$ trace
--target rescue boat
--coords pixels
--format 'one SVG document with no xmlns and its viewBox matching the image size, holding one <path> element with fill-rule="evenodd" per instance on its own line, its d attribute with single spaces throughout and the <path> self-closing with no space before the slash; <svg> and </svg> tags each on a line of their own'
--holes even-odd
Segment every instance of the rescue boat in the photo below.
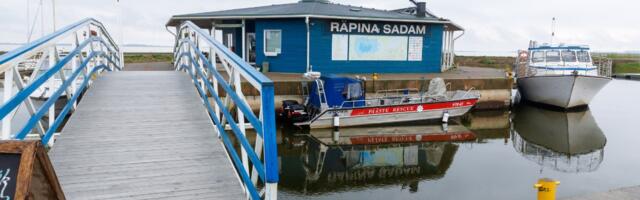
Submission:
<svg viewBox="0 0 640 200">
<path fill-rule="evenodd" d="M 406 89 L 378 91 L 368 99 L 364 86 L 365 79 L 338 76 L 334 75 L 322 76 L 318 73 L 305 75 L 310 79 L 309 94 L 302 105 L 294 101 L 283 101 L 284 118 L 295 125 L 313 128 L 345 127 L 371 125 L 441 119 L 444 123 L 451 117 L 461 116 L 468 112 L 478 101 L 480 93 L 473 89 L 467 90 L 447 91 L 445 82 L 440 78 L 436 78 L 430 81 L 428 90 Z"/>
</svg>

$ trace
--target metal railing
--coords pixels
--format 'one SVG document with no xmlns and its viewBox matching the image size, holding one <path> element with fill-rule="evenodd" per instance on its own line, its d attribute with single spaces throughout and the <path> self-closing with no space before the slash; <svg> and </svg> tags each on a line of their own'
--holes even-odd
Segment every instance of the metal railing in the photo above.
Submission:
<svg viewBox="0 0 640 200">
<path fill-rule="evenodd" d="M 174 57 L 174 62 L 176 69 L 186 71 L 191 77 L 216 128 L 216 132 L 221 139 L 243 185 L 248 198 L 253 199 L 276 199 L 279 167 L 277 155 L 275 118 L 274 89 L 273 82 L 246 62 L 217 41 L 206 31 L 189 21 L 185 21 L 177 30 Z M 255 114 L 250 107 L 242 91 L 242 86 L 247 83 L 260 93 L 261 104 L 259 114 Z M 254 146 L 249 142 L 247 130 L 249 123 L 253 128 L 257 137 Z M 240 145 L 240 155 L 236 150 L 231 137 L 231 132 Z M 225 97 L 221 97 L 220 88 L 224 89 Z M 231 129 L 230 134 L 224 130 L 228 125 Z M 218 61 L 223 69 L 219 71 Z M 231 115 L 234 108 L 236 116 Z M 212 102 L 208 101 L 210 95 Z"/>
<path fill-rule="evenodd" d="M 612 71 L 613 61 L 610 59 L 605 57 L 595 56 L 591 59 L 593 59 L 593 65 L 598 67 L 598 76 L 609 77 L 613 76 L 612 75 Z"/>
<path fill-rule="evenodd" d="M 55 32 L 0 56 L 0 71 L 4 76 L 4 103 L 0 108 L 0 118 L 2 118 L 2 140 L 11 139 L 22 140 L 35 132 L 45 146 L 53 146 L 54 136 L 68 114 L 75 109 L 80 95 L 92 82 L 92 77 L 104 71 L 120 70 L 123 64 L 122 53 L 116 44 L 111 38 L 103 25 L 94 19 L 88 18 L 62 28 Z M 14 119 L 17 113 L 26 110 L 28 116 L 26 122 L 20 122 Z M 66 101 L 60 112 L 56 113 L 56 103 L 64 95 Z M 17 124 L 22 126 L 18 131 L 13 131 L 12 126 Z M 41 105 L 36 107 L 35 100 L 41 101 Z M 46 115 L 48 123 L 43 120 Z"/>
<path fill-rule="evenodd" d="M 416 88 L 404 88 L 402 89 L 394 89 L 382 90 L 378 90 L 375 92 L 375 96 L 377 97 L 384 96 L 384 97 L 391 96 L 402 96 L 407 95 L 411 93 L 416 93 L 420 92 L 420 90 Z"/>
</svg>

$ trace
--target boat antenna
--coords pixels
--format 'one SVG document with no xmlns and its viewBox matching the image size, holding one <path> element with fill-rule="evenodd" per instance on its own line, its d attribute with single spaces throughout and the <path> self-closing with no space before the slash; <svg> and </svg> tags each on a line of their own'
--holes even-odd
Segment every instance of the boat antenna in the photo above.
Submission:
<svg viewBox="0 0 640 200">
<path fill-rule="evenodd" d="M 43 0 L 40 0 L 40 15 L 41 25 L 40 23 L 41 27 L 41 37 L 44 37 L 44 8 Z"/>
<path fill-rule="evenodd" d="M 53 31 L 51 32 L 55 32 L 57 27 L 56 26 L 56 1 L 54 0 L 52 0 L 52 27 Z"/>
<path fill-rule="evenodd" d="M 554 42 L 554 40 L 556 29 L 556 19 L 554 16 L 552 19 L 552 24 L 551 31 L 552 29 L 551 38 L 551 44 L 555 43 Z"/>
<path fill-rule="evenodd" d="M 30 26 L 31 28 L 30 23 L 30 0 L 27 0 L 26 3 L 27 8 L 26 11 L 27 18 L 26 22 L 27 32 L 26 31 L 27 35 L 27 43 L 31 42 L 30 41 Z"/>
</svg>

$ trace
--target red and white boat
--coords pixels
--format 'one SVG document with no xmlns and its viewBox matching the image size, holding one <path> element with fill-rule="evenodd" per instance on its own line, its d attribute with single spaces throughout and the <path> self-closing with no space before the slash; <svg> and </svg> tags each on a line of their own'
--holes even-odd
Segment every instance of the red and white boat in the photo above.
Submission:
<svg viewBox="0 0 640 200">
<path fill-rule="evenodd" d="M 407 89 L 377 92 L 373 98 L 367 98 L 363 85 L 364 80 L 331 75 L 313 78 L 309 94 L 304 106 L 288 101 L 283 102 L 284 116 L 298 126 L 307 126 L 315 128 L 343 127 L 405 122 L 440 119 L 446 122 L 449 117 L 455 117 L 464 115 L 477 103 L 480 96 L 479 92 L 472 89 L 467 91 L 446 91 L 446 84 L 439 78 L 431 80 L 428 91 L 419 91 L 415 89 Z"/>
</svg>

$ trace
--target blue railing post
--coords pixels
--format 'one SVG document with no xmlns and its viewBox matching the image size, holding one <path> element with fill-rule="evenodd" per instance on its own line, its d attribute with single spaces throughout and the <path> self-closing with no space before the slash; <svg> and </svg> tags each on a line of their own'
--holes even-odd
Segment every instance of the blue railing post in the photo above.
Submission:
<svg viewBox="0 0 640 200">
<path fill-rule="evenodd" d="M 267 191 L 265 199 L 277 199 L 277 183 L 279 179 L 278 175 L 279 171 L 279 165 L 278 161 L 276 137 L 275 116 L 274 87 L 272 82 L 269 84 L 263 84 L 262 89 L 262 93 L 263 127 L 264 147 L 266 176 L 266 189 Z"/>
</svg>

